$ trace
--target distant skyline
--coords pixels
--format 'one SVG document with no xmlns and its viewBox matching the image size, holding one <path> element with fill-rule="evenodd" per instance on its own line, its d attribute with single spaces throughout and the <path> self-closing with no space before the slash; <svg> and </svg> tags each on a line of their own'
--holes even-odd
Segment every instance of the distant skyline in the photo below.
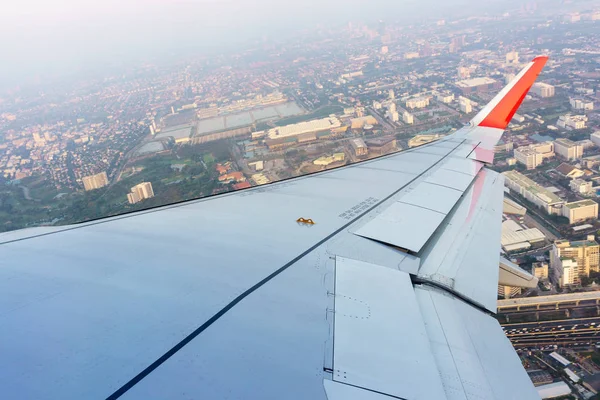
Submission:
<svg viewBox="0 0 600 400">
<path fill-rule="evenodd" d="M 0 65 L 0 88 L 14 87 L 21 84 L 34 82 L 36 77 L 56 76 L 65 77 L 75 73 L 98 72 L 118 64 L 125 64 L 151 56 L 174 54 L 183 55 L 187 53 L 218 49 L 262 37 L 280 37 L 324 23 L 337 24 L 353 20 L 374 21 L 383 17 L 386 21 L 444 17 L 452 18 L 457 13 L 481 10 L 493 12 L 491 5 L 505 5 L 500 0 L 488 0 L 485 7 L 478 0 L 456 0 L 449 3 L 441 0 L 401 0 L 393 2 L 386 0 L 308 0 L 289 2 L 270 0 L 258 0 L 251 2 L 240 0 L 190 0 L 184 1 L 162 0 L 58 0 L 50 2 L 42 0 L 23 0 L 4 4 L 0 19 L 0 45 L 3 61 Z"/>
</svg>

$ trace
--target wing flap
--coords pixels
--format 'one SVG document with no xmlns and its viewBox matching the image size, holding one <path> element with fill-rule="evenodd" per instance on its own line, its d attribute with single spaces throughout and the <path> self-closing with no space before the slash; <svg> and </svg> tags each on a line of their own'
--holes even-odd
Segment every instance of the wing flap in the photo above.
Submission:
<svg viewBox="0 0 600 400">
<path fill-rule="evenodd" d="M 431 351 L 410 278 L 406 273 L 375 265 L 339 257 L 336 257 L 333 353 L 333 380 L 339 382 L 368 390 L 401 398 L 414 399 L 444 399 L 444 393 Z"/>
<path fill-rule="evenodd" d="M 532 384 L 511 344 L 495 319 L 457 298 L 438 289 L 425 286 L 415 286 L 415 292 L 432 350 L 448 399 L 518 399 L 522 400 L 539 399 L 537 392 Z"/>
</svg>

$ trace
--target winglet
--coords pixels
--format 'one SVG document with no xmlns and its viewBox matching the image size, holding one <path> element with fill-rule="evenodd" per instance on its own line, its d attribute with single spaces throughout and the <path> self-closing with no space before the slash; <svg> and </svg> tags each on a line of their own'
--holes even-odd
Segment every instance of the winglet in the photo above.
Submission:
<svg viewBox="0 0 600 400">
<path fill-rule="evenodd" d="M 496 97 L 475 116 L 471 122 L 472 126 L 477 126 L 504 129 L 506 128 L 540 73 L 548 60 L 548 56 L 538 56 L 531 61 Z"/>
</svg>

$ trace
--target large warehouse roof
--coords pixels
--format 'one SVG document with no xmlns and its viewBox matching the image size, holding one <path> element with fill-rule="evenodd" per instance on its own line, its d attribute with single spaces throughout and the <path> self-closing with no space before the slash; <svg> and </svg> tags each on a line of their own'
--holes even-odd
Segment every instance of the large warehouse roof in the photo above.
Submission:
<svg viewBox="0 0 600 400">
<path fill-rule="evenodd" d="M 571 393 L 571 389 L 569 387 L 566 383 L 561 381 L 562 382 L 557 382 L 537 387 L 538 393 L 542 399 L 549 399 L 567 395 Z"/>
<path fill-rule="evenodd" d="M 555 194 L 543 187 L 524 175 L 516 171 L 507 171 L 502 174 L 508 179 L 519 185 L 521 187 L 537 196 L 540 199 L 546 203 L 551 204 L 560 203 L 564 201 Z"/>
<path fill-rule="evenodd" d="M 270 129 L 267 134 L 270 139 L 275 139 L 299 135 L 305 133 L 317 132 L 340 127 L 341 123 L 339 119 L 335 117 L 326 118 L 299 123 Z"/>
<path fill-rule="evenodd" d="M 456 82 L 456 86 L 460 88 L 464 88 L 477 87 L 479 86 L 493 84 L 497 82 L 497 81 L 491 78 L 485 77 L 481 77 L 477 78 L 469 79 L 465 80 Z"/>
</svg>

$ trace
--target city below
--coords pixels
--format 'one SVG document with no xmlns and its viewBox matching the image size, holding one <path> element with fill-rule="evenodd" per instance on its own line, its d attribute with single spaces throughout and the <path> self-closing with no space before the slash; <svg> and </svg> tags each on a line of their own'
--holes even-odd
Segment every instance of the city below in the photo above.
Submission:
<svg viewBox="0 0 600 400">
<path fill-rule="evenodd" d="M 502 255 L 540 280 L 532 290 L 498 285 L 498 319 L 542 398 L 599 398 L 600 382 L 600 110 L 600 9 L 576 2 L 543 7 L 541 3 L 527 2 L 502 14 L 435 20 L 418 27 L 388 22 L 335 25 L 282 43 L 263 40 L 243 52 L 175 61 L 167 66 L 143 64 L 126 73 L 78 81 L 67 87 L 51 84 L 14 88 L 0 94 L 0 232 L 33 227 L 73 224 L 258 186 L 359 162 L 430 143 L 460 129 L 537 55 L 546 53 L 550 60 L 495 149 L 494 169 L 506 178 L 501 243 Z"/>
</svg>

